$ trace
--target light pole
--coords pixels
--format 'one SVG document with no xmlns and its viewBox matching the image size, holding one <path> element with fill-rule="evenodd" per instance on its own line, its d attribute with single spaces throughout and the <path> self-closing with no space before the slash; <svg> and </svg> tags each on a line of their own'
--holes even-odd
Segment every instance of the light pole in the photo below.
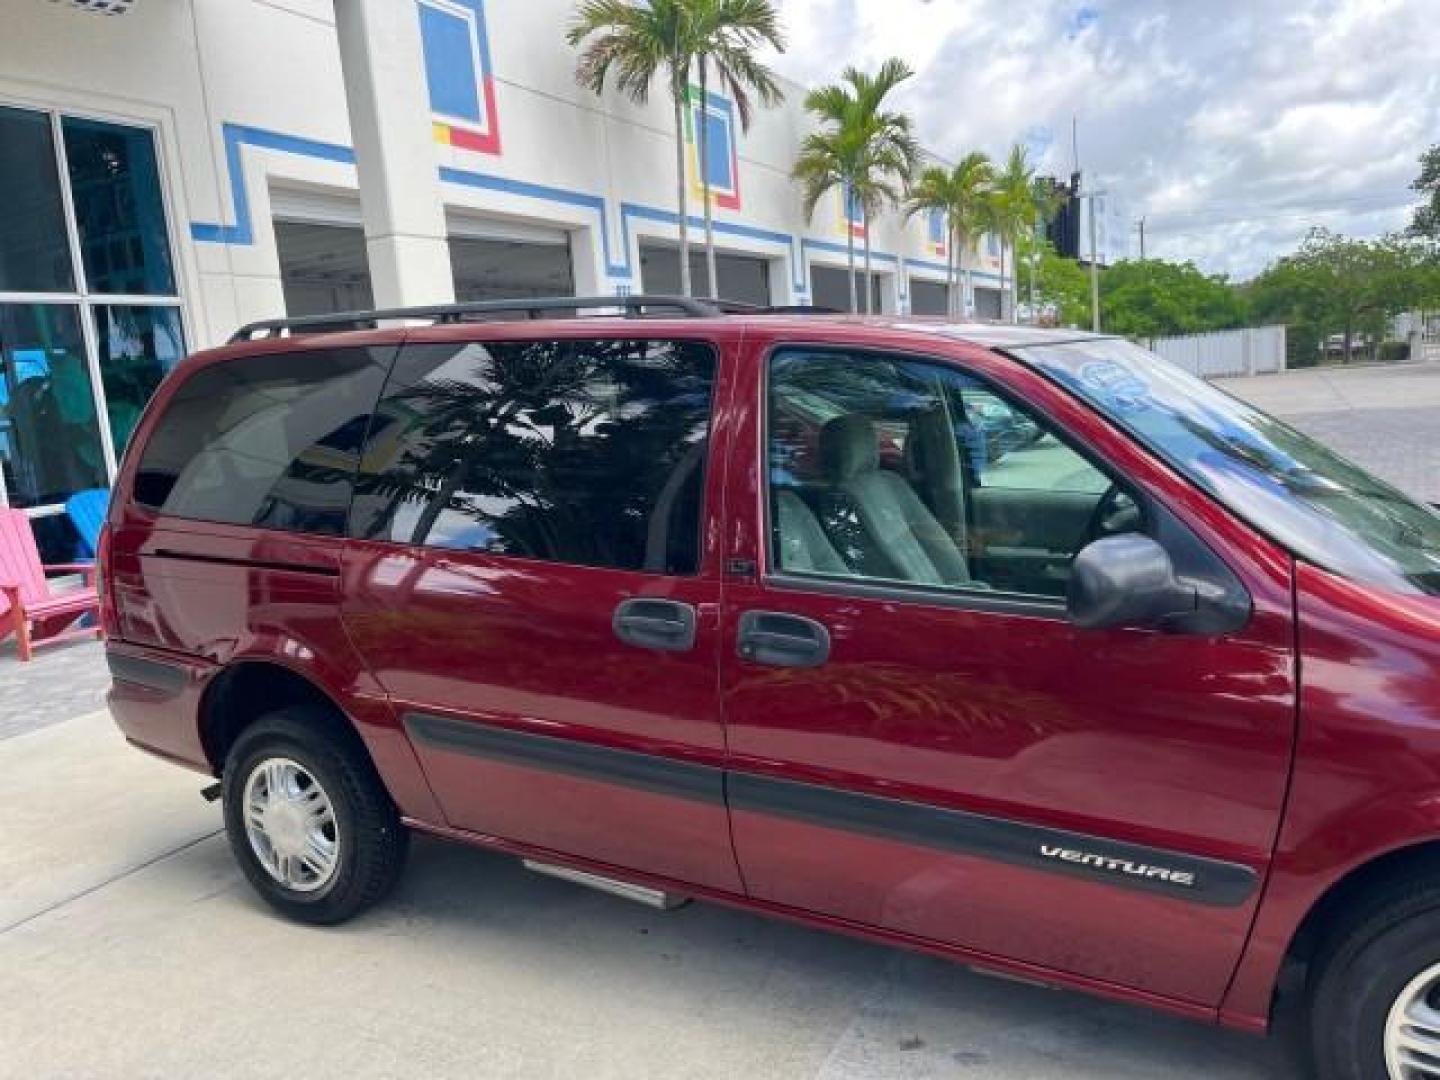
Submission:
<svg viewBox="0 0 1440 1080">
<path fill-rule="evenodd" d="M 1090 275 L 1092 318 L 1092 330 L 1097 333 L 1101 331 L 1098 255 L 1096 212 L 1096 199 L 1106 194 L 1102 191 L 1093 191 L 1081 194 L 1081 198 L 1089 200 L 1088 228 L 1090 251 Z"/>
<path fill-rule="evenodd" d="M 1037 257 L 1035 251 L 1031 250 L 1027 254 L 1028 284 L 1028 297 L 1027 301 L 1028 321 L 1032 326 L 1036 322 L 1035 291 L 1035 282 Z M 1032 233 L 1032 248 L 1034 245 L 1035 237 Z"/>
</svg>

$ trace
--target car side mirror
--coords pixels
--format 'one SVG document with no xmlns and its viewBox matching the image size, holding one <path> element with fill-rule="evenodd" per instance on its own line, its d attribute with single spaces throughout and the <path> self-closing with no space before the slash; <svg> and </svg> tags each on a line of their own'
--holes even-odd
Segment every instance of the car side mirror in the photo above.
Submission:
<svg viewBox="0 0 1440 1080">
<path fill-rule="evenodd" d="M 1169 554 L 1159 542 L 1144 534 L 1132 533 L 1101 538 L 1084 547 L 1073 560 L 1067 591 L 1067 612 L 1073 624 L 1084 629 L 1127 628 L 1182 629 L 1201 608 L 1201 596 L 1196 584 L 1178 578 Z"/>
</svg>

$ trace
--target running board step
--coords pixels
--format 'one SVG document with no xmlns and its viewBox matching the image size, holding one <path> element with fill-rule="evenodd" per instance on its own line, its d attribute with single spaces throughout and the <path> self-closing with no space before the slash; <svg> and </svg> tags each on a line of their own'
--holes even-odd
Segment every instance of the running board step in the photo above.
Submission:
<svg viewBox="0 0 1440 1080">
<path fill-rule="evenodd" d="M 574 868 L 522 858 L 522 865 L 530 871 L 572 882 L 661 910 L 671 910 L 686 904 L 691 898 L 607 877 Z"/>
</svg>

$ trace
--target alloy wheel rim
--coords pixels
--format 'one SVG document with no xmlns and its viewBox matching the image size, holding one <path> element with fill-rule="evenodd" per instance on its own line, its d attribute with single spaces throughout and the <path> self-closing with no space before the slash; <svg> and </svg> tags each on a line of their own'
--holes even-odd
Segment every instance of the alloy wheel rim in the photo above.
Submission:
<svg viewBox="0 0 1440 1080">
<path fill-rule="evenodd" d="M 1387 1070 L 1390 1080 L 1440 1080 L 1440 1004 L 1440 962 L 1416 975 L 1398 995 L 1389 1012 L 1384 1029 L 1384 1047 Z"/>
<path fill-rule="evenodd" d="M 313 774 L 291 758 L 266 758 L 255 765 L 245 783 L 242 803 L 247 839 L 259 863 L 274 881 L 293 891 L 310 894 L 331 882 L 339 862 L 340 840 L 333 803 Z"/>
</svg>

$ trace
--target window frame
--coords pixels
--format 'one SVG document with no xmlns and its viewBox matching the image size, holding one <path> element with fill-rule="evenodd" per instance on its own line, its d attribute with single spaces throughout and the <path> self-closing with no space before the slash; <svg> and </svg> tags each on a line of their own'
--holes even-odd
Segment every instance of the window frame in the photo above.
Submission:
<svg viewBox="0 0 1440 1080">
<path fill-rule="evenodd" d="M 715 575 L 707 566 L 707 522 L 712 514 L 711 486 L 723 482 L 723 449 L 717 446 L 717 416 L 724 408 L 726 349 L 724 342 L 704 335 L 652 333 L 638 333 L 627 327 L 630 332 L 609 334 L 581 332 L 545 335 L 520 335 L 498 334 L 492 337 L 441 338 L 409 337 L 397 348 L 371 414 L 360 459 L 363 463 L 375 419 L 391 388 L 406 348 L 450 347 L 523 345 L 547 342 L 563 343 L 570 350 L 587 343 L 621 341 L 699 346 L 707 351 L 712 361 L 709 407 L 706 419 L 696 537 L 695 570 L 682 574 L 659 571 L 582 563 L 479 549 L 457 548 L 378 537 L 361 536 L 356 534 L 354 499 L 361 475 L 358 464 L 343 538 L 352 543 L 384 544 L 431 557 L 463 557 L 487 560 L 513 561 L 538 568 L 557 567 L 574 570 L 629 574 L 657 580 L 702 580 Z M 716 501 L 723 508 L 725 499 L 722 491 Z"/>
<path fill-rule="evenodd" d="M 77 307 L 107 483 L 113 490 L 120 464 L 111 430 L 100 362 L 100 331 L 97 308 L 117 306 L 154 306 L 178 311 L 183 350 L 189 352 L 195 320 L 188 299 L 188 272 L 172 187 L 173 179 L 170 157 L 172 149 L 164 124 L 158 117 L 149 119 L 107 113 L 62 102 L 29 99 L 7 94 L 0 96 L 0 106 L 43 115 L 48 122 L 59 183 L 63 217 L 74 288 L 64 292 L 0 291 L 0 303 L 73 305 Z M 161 207 L 174 280 L 173 294 L 142 294 L 102 293 L 91 291 L 85 271 L 62 124 L 66 117 L 147 132 L 153 146 Z M 64 503 L 51 503 L 20 508 L 32 519 L 66 515 Z M 0 506 L 12 506 L 4 478 L 0 471 Z"/>
<path fill-rule="evenodd" d="M 800 351 L 923 364 L 952 371 L 970 379 L 1007 404 L 1041 420 L 1049 433 L 1131 497 L 1142 512 L 1141 532 L 1149 535 L 1156 522 L 1150 499 L 1134 481 L 1121 474 L 1045 410 L 961 361 L 941 354 L 893 348 L 800 340 L 775 341 L 762 356 L 758 381 L 759 435 L 756 462 L 760 472 L 758 519 L 760 525 L 762 565 L 758 580 L 768 588 L 953 608 L 986 613 L 1030 616 L 1061 622 L 1068 621 L 1065 598 L 961 586 L 942 586 L 780 569 L 776 552 L 770 464 L 770 392 L 774 360 L 787 352 Z"/>
</svg>

